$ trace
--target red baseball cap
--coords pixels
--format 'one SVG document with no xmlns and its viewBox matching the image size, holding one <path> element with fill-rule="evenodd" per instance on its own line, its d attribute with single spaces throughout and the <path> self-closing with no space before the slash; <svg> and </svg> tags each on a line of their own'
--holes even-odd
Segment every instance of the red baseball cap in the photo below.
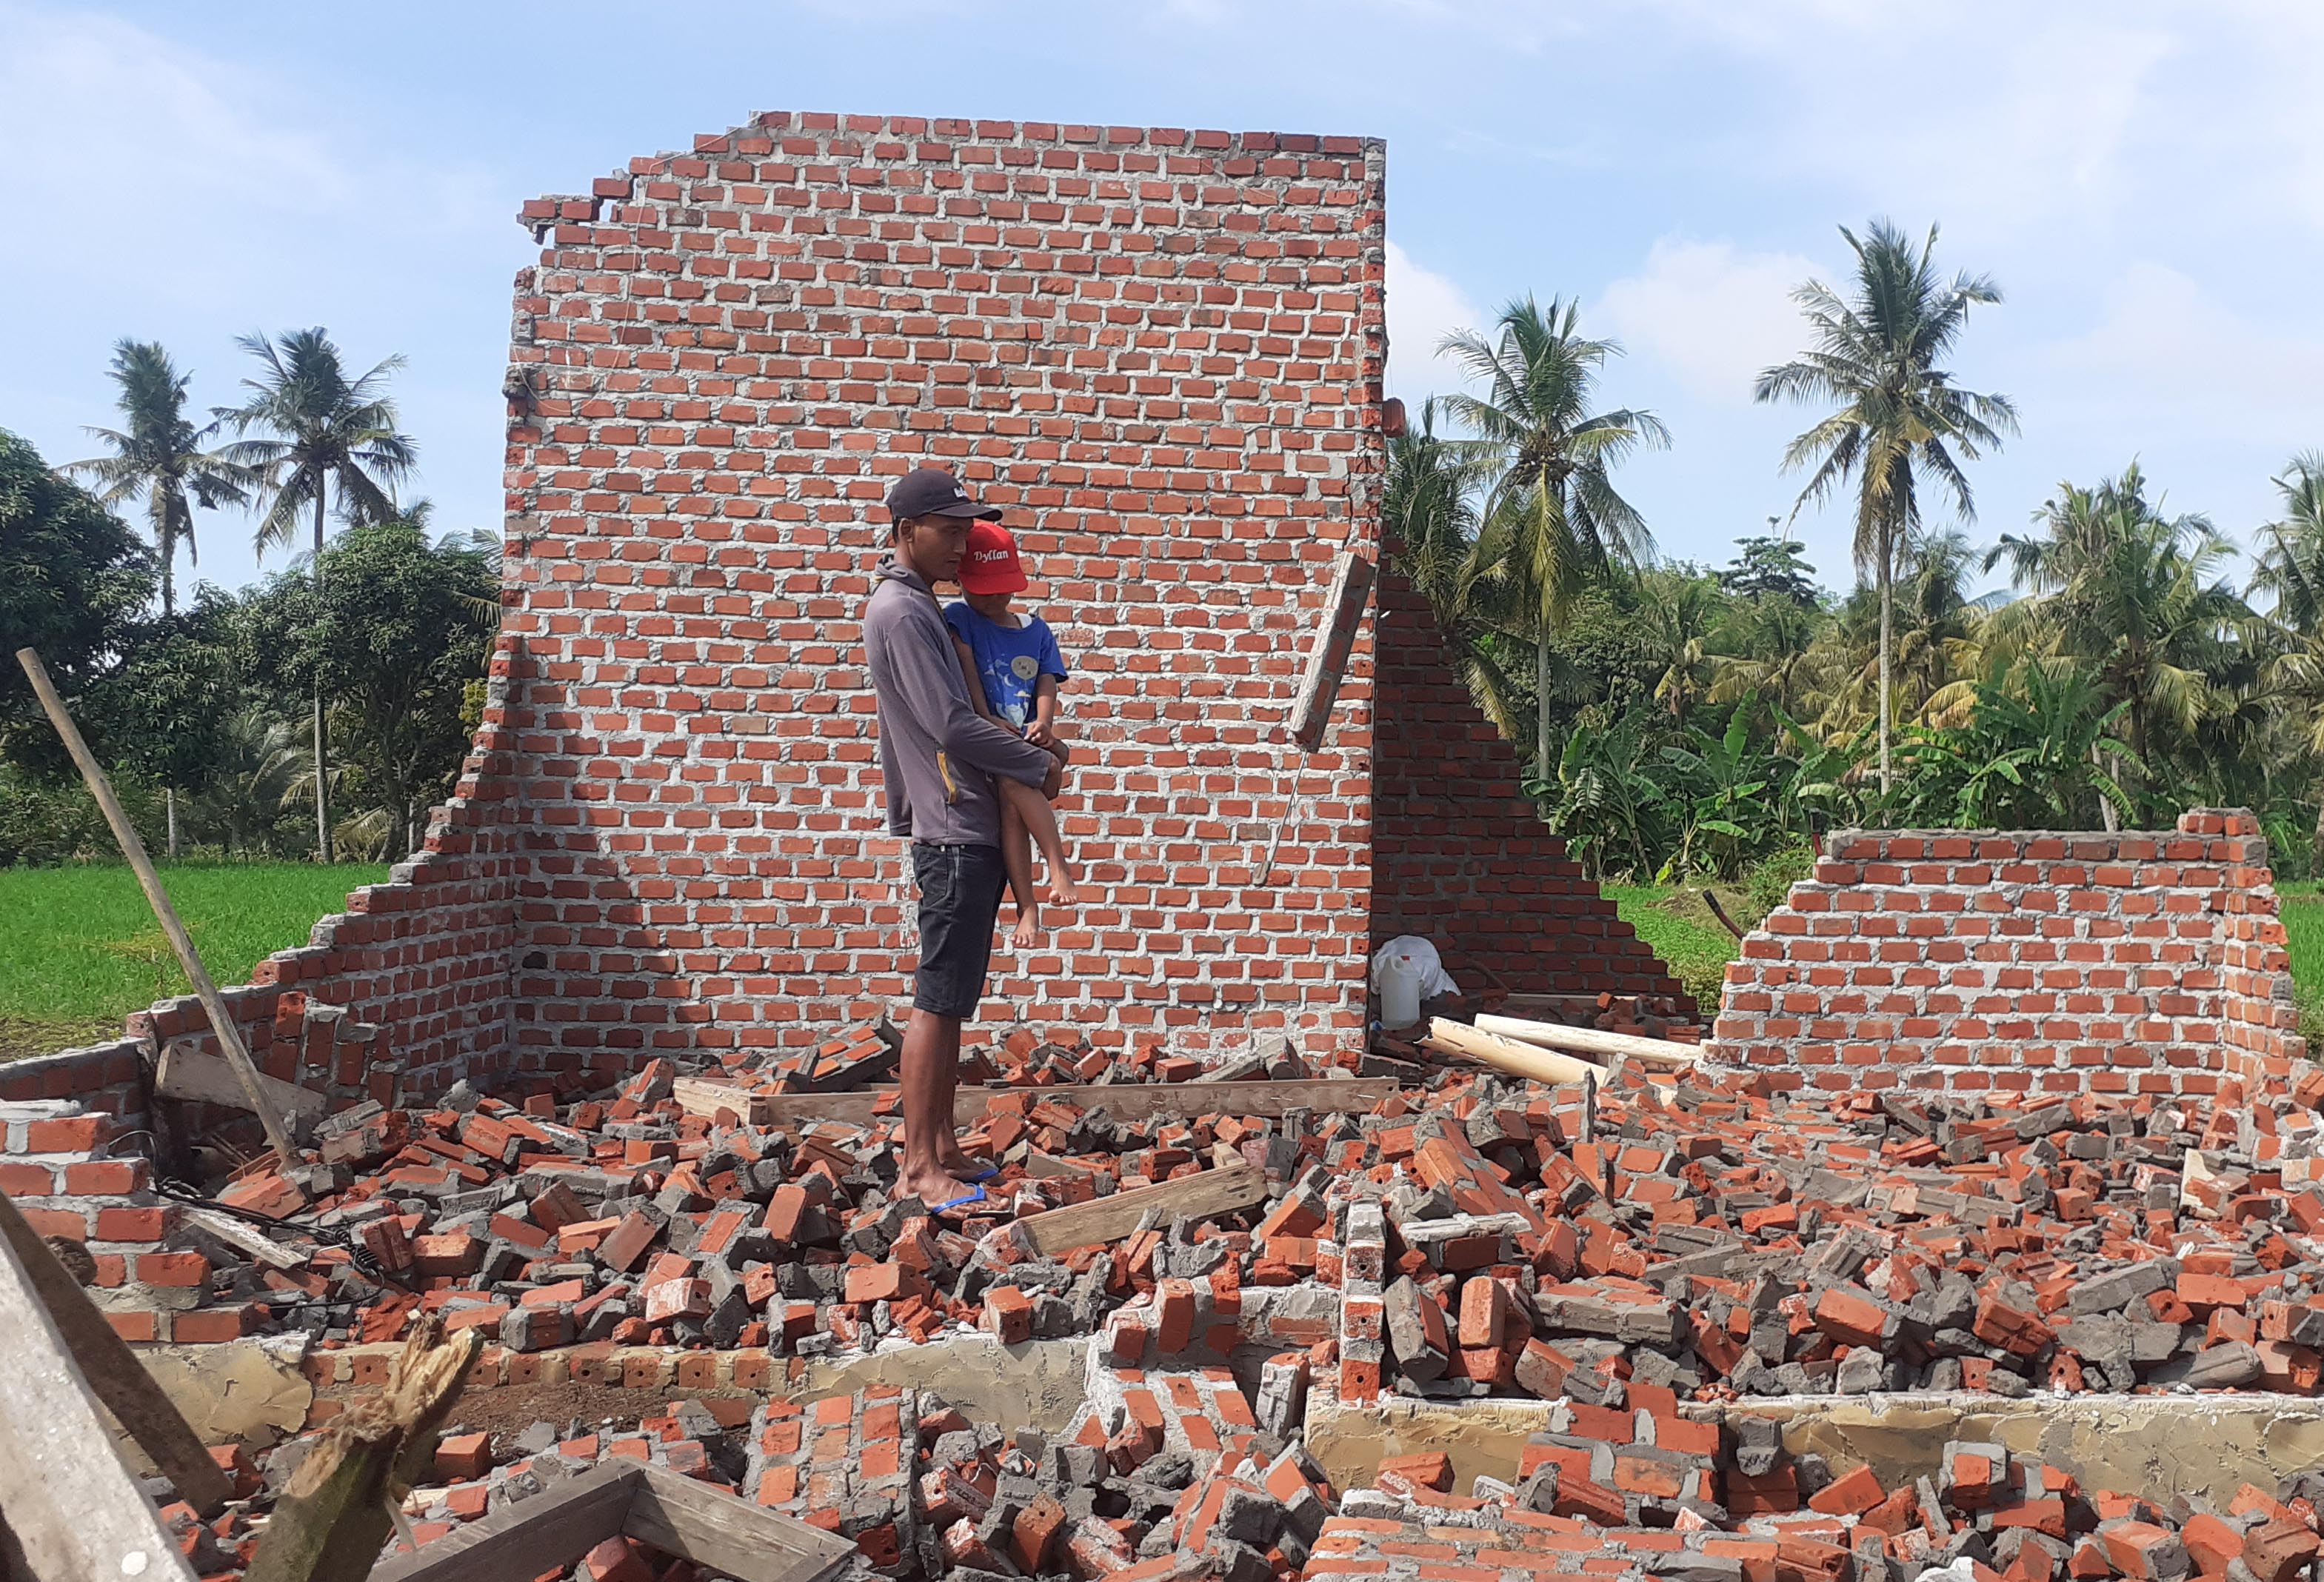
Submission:
<svg viewBox="0 0 2324 1582">
<path fill-rule="evenodd" d="M 965 552 L 956 577 L 964 592 L 978 596 L 1013 593 L 1025 589 L 1028 584 L 1010 532 L 995 522 L 979 521 L 973 524 L 967 533 Z"/>
</svg>

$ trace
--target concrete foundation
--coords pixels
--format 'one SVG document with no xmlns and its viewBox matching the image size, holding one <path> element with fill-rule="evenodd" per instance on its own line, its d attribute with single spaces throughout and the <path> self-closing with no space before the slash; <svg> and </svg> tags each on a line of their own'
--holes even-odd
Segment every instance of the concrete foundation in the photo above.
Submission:
<svg viewBox="0 0 2324 1582">
<path fill-rule="evenodd" d="M 1886 1488 L 1935 1470 L 1948 1440 L 1997 1441 L 2013 1451 L 2036 1453 L 2091 1487 L 2131 1491 L 2156 1500 L 2184 1492 L 2225 1504 L 2246 1482 L 2273 1492 L 2281 1476 L 2324 1463 L 2324 1402 L 2272 1393 L 2042 1396 L 2020 1400 L 1971 1393 L 1914 1393 L 1877 1398 L 1793 1397 L 1750 1401 L 1724 1412 L 1780 1419 L 1787 1450 L 1822 1456 L 1836 1473 L 1868 1465 Z M 1478 1474 L 1513 1479 L 1526 1439 L 1547 1427 L 1554 1403 L 1526 1399 L 1434 1403 L 1386 1396 L 1375 1403 L 1348 1406 L 1325 1397 L 1310 1400 L 1305 1442 L 1339 1487 L 1364 1486 L 1384 1456 L 1441 1452 L 1450 1457 L 1461 1493 Z M 1723 1415 L 1715 1408 L 1687 1412 L 1706 1419 Z"/>
<path fill-rule="evenodd" d="M 2274 1393 L 2081 1394 L 2021 1399 L 1960 1392 L 1751 1400 L 1728 1408 L 1686 1407 L 1686 1415 L 1705 1420 L 1746 1415 L 1780 1420 L 1789 1452 L 1821 1456 L 1836 1474 L 1868 1465 L 1887 1488 L 1935 1471 L 1949 1440 L 1996 1442 L 2070 1471 L 2085 1487 L 2135 1491 L 2153 1499 L 2190 1493 L 2225 1504 L 2246 1482 L 2273 1492 L 2283 1476 L 2324 1464 L 2324 1401 Z M 516 1387 L 546 1392 L 580 1383 L 635 1396 L 634 1411 L 648 1416 L 673 1397 L 740 1395 L 810 1402 L 883 1383 L 932 1391 L 974 1419 L 1060 1433 L 1087 1397 L 1092 1342 L 1083 1338 L 1009 1344 L 975 1333 L 836 1359 L 790 1361 L 760 1353 L 594 1346 L 486 1359 L 470 1383 L 472 1397 Z M 207 1442 L 273 1442 L 308 1425 L 314 1403 L 344 1401 L 374 1388 L 400 1345 L 364 1346 L 300 1356 L 299 1344 L 287 1338 L 208 1346 L 140 1348 L 142 1358 Z M 1527 1438 L 1548 1428 L 1556 1402 L 1511 1398 L 1447 1403 L 1393 1397 L 1351 1406 L 1318 1391 L 1306 1407 L 1305 1442 L 1339 1488 L 1369 1486 L 1383 1457 L 1443 1452 L 1463 1493 L 1478 1475 L 1513 1479 Z"/>
</svg>

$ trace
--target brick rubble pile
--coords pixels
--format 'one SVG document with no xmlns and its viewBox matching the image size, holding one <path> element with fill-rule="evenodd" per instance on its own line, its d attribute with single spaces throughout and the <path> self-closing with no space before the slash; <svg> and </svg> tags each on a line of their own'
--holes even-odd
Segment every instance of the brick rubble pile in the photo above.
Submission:
<svg viewBox="0 0 2324 1582">
<path fill-rule="evenodd" d="M 2324 1379 L 2324 1121 L 2302 1106 L 2156 1099 L 1924 1097 L 1899 1091 L 1805 1105 L 1713 1079 L 1601 1089 L 1591 1116 L 1570 1089 L 1553 1096 L 1488 1077 L 1451 1082 L 1406 1115 L 1368 1118 L 1361 1144 L 1338 1143 L 1326 1158 L 1346 1206 L 1343 1394 L 1531 1394 L 1601 1408 L 1630 1383 L 1692 1400 L 1922 1389 L 1998 1392 L 2235 1387 L 2314 1394 Z"/>
<path fill-rule="evenodd" d="M 1439 1069 L 1363 1113 L 1239 1116 L 1229 1081 L 1204 1114 L 1127 1122 L 1042 1088 L 1193 1076 L 1149 1054 L 1136 1062 L 1019 1038 L 982 1074 L 1010 1082 L 964 1140 L 1001 1169 L 990 1210 L 939 1222 L 894 1197 L 894 1121 L 751 1124 L 751 1096 L 859 1086 L 888 1072 L 880 1041 L 849 1037 L 787 1069 L 746 1074 L 704 1115 L 677 1101 L 678 1072 L 659 1060 L 609 1094 L 511 1105 L 457 1087 L 432 1110 L 349 1109 L 324 1123 L 300 1160 L 244 1174 L 220 1200 L 284 1217 L 321 1243 L 304 1268 L 272 1269 L 194 1227 L 214 1299 L 244 1303 L 252 1323 L 307 1329 L 320 1359 L 404 1333 L 419 1312 L 488 1333 L 493 1369 L 549 1351 L 665 1346 L 682 1365 L 656 1381 L 733 1383 L 761 1393 L 672 1403 L 659 1418 L 498 1436 L 456 1429 L 409 1510 L 425 1539 L 613 1456 L 647 1459 L 846 1536 L 866 1577 L 1265 1577 L 1585 1573 L 1699 1582 L 2286 1582 L 2315 1555 L 2314 1489 L 2246 1490 L 2227 1507 L 2080 1487 L 2066 1470 L 1983 1443 L 1947 1446 L 1939 1474 L 1885 1487 L 1874 1473 L 1789 1454 L 1755 1398 L 1892 1392 L 2319 1391 L 2324 1335 L 2319 1117 L 2294 1101 L 1969 1097 L 1893 1092 L 1810 1105 L 1713 1070 L 1554 1091 L 1471 1069 Z M 781 1398 L 807 1359 L 928 1341 L 968 1329 L 1006 1343 L 1087 1337 L 1084 1402 L 1057 1433 L 973 1422 L 928 1392 L 889 1388 L 802 1403 Z M 1443 1457 L 1390 1457 L 1364 1488 L 1337 1491 L 1302 1443 L 1311 1397 L 1360 1406 L 1383 1392 L 1439 1401 L 1532 1396 L 1549 1402 L 1519 1464 L 1456 1492 Z M 1264 1178 L 1264 1198 L 1232 1214 L 1147 1217 L 1103 1243 L 1044 1254 L 1026 1222 L 1049 1208 L 1233 1165 Z M 209 1525 L 178 1518 L 198 1571 L 224 1577 L 245 1559 L 264 1494 Z M 615 1540 L 583 1562 L 586 1582 L 693 1582 L 693 1568 Z M 749 1350 L 775 1360 L 744 1378 L 682 1365 Z M 1285 1055 L 1242 1075 L 1311 1075 Z"/>
</svg>

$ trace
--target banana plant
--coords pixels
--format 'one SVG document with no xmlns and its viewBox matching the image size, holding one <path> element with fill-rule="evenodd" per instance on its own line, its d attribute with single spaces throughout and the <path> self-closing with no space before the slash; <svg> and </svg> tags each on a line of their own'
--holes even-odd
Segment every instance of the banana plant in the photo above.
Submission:
<svg viewBox="0 0 2324 1582">
<path fill-rule="evenodd" d="M 1781 828 L 1775 793 L 1780 767 L 1764 747 L 1753 743 L 1748 724 L 1757 703 L 1756 694 L 1735 706 L 1723 734 L 1714 737 L 1697 727 L 1689 727 L 1685 743 L 1665 746 L 1662 756 L 1678 773 L 1679 836 L 1676 844 L 1656 876 L 1661 884 L 1702 872 L 1729 877 Z"/>
</svg>

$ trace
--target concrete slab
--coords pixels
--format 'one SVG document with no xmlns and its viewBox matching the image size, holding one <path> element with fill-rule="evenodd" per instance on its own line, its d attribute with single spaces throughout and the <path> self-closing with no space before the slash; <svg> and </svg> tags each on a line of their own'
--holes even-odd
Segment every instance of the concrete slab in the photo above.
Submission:
<svg viewBox="0 0 2324 1582">
<path fill-rule="evenodd" d="M 205 1444 L 241 1443 L 264 1447 L 301 1432 L 317 1392 L 300 1365 L 309 1343 L 304 1334 L 187 1346 L 143 1346 L 135 1348 L 138 1358 Z M 124 1439 L 124 1448 L 143 1472 L 151 1466 L 142 1449 Z"/>
<path fill-rule="evenodd" d="M 1822 1455 L 1837 1473 L 1868 1465 L 1886 1486 L 1935 1470 L 1943 1444 L 1951 1439 L 1997 1441 L 2012 1451 L 2035 1453 L 2093 1487 L 2133 1491 L 2154 1499 L 2187 1492 L 2224 1503 L 2247 1481 L 2273 1492 L 2281 1476 L 2324 1463 L 2324 1401 L 2268 1393 L 2035 1396 L 2021 1400 L 1965 1393 L 1908 1393 L 1877 1398 L 1802 1397 L 1753 1400 L 1726 1410 L 1688 1409 L 1691 1417 L 1762 1416 L 1782 1420 L 1787 1449 Z M 1432 1403 L 1392 1396 L 1360 1406 L 1318 1396 L 1309 1402 L 1306 1442 L 1339 1487 L 1364 1486 L 1385 1456 L 1441 1451 L 1451 1458 L 1461 1493 L 1478 1474 L 1512 1479 L 1527 1437 L 1545 1428 L 1552 1403 L 1524 1399 Z"/>
<path fill-rule="evenodd" d="M 837 1360 L 809 1359 L 802 1383 L 770 1392 L 803 1402 L 853 1393 L 872 1384 L 887 1383 L 932 1391 L 972 1419 L 1054 1433 L 1063 1429 L 1085 1397 L 1084 1359 L 1091 1347 L 1087 1337 L 1005 1345 L 985 1334 L 947 1336 L 924 1344 L 906 1345 Z"/>
</svg>

